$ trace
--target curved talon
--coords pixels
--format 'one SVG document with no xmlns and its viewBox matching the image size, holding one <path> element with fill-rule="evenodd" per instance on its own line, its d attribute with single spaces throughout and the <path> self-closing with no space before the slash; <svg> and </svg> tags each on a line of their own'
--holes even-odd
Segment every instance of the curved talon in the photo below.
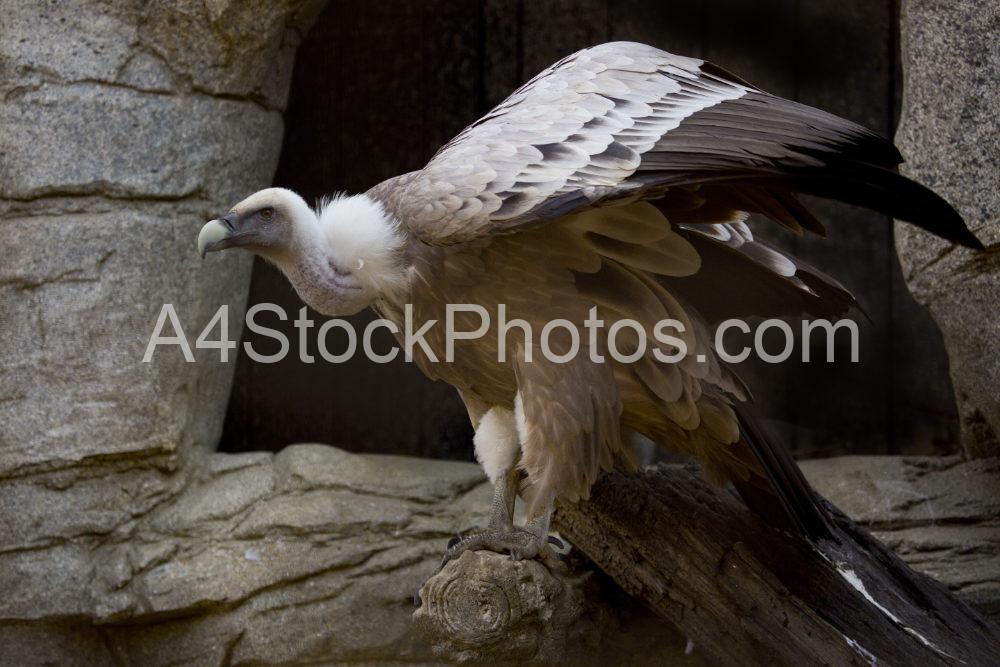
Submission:
<svg viewBox="0 0 1000 667">
<path fill-rule="evenodd" d="M 528 560 L 533 558 L 540 554 L 541 547 L 544 543 L 537 539 L 522 547 L 515 547 L 510 549 L 509 552 L 513 561 Z"/>
</svg>

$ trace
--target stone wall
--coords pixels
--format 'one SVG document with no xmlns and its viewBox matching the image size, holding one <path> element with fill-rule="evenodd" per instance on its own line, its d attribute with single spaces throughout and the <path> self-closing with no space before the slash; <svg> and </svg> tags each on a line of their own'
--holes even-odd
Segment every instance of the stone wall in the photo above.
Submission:
<svg viewBox="0 0 1000 667">
<path fill-rule="evenodd" d="M 896 139 L 906 159 L 904 172 L 940 193 L 962 213 L 971 228 L 986 245 L 1000 241 L 1000 128 L 996 111 L 1000 102 L 1000 4 L 975 0 L 904 0 L 901 21 L 904 89 L 902 121 Z M 962 420 L 962 434 L 966 452 L 973 456 L 1000 455 L 1000 354 L 996 354 L 1000 322 L 1000 254 L 978 257 L 908 225 L 897 224 L 896 233 L 899 254 L 909 287 L 917 300 L 928 307 L 944 333 Z"/>
</svg>

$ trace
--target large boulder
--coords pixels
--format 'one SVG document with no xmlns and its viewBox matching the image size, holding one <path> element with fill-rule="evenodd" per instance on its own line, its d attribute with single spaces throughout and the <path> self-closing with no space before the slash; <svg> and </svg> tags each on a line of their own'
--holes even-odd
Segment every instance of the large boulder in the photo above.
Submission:
<svg viewBox="0 0 1000 667">
<path fill-rule="evenodd" d="M 973 0 L 905 0 L 901 17 L 902 51 L 904 75 L 902 120 L 896 139 L 906 159 L 905 173 L 939 192 L 960 211 L 974 231 L 986 245 L 1000 241 L 1000 122 L 995 111 L 1000 105 L 1000 41 L 996 40 L 1000 21 L 1000 4 Z M 971 456 L 1000 455 L 1000 356 L 996 352 L 1000 318 L 1000 262 L 997 255 L 978 257 L 910 226 L 896 224 L 896 239 L 905 276 L 915 299 L 928 306 L 944 335 L 961 415 L 965 450 Z"/>
<path fill-rule="evenodd" d="M 187 363 L 177 347 L 160 348 L 147 364 L 142 358 L 162 306 L 172 303 L 191 342 L 222 304 L 231 306 L 229 337 L 237 341 L 249 282 L 250 257 L 235 255 L 201 265 L 193 246 L 200 225 L 249 192 L 270 183 L 278 159 L 284 109 L 295 47 L 322 6 L 322 0 L 202 0 L 28 2 L 0 0 L 0 290 L 0 590 L 3 601 L 1 646 L 20 645 L 19 659 L 0 659 L 5 664 L 75 660 L 93 664 L 84 647 L 106 648 L 91 630 L 80 635 L 72 621 L 124 605 L 118 594 L 102 594 L 104 546 L 128 539 L 140 519 L 177 494 L 196 478 L 219 437 L 235 362 L 220 363 L 217 350 L 196 351 L 197 363 Z M 160 556 L 138 547 L 140 563 Z"/>
<path fill-rule="evenodd" d="M 177 347 L 160 348 L 149 363 L 142 363 L 146 345 L 163 304 L 173 304 L 191 342 L 223 303 L 231 306 L 230 338 L 238 340 L 249 279 L 250 257 L 238 253 L 201 265 L 193 246 L 199 225 L 272 179 L 281 146 L 282 120 L 295 47 L 321 6 L 321 0 L 156 2 L 79 0 L 44 4 L 0 0 L 0 224 L 5 240 L 0 251 L 0 319 L 4 341 L 0 355 L 0 478 L 123 458 L 172 468 L 195 448 L 211 449 L 218 439 L 235 361 L 220 363 L 217 349 L 197 352 L 198 363 L 187 363 Z"/>
</svg>

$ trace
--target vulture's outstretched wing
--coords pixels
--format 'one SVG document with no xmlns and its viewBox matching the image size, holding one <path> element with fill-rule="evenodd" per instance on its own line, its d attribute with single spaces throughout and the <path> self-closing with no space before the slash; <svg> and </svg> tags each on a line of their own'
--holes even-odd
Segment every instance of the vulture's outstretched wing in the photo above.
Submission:
<svg viewBox="0 0 1000 667">
<path fill-rule="evenodd" d="M 901 156 L 891 143 L 863 127 L 816 109 L 773 96 L 702 60 L 676 56 L 639 43 L 617 42 L 579 51 L 548 68 L 441 149 L 422 170 L 409 176 L 399 198 L 401 218 L 414 234 L 431 245 L 459 243 L 553 219 L 583 207 L 629 199 L 654 199 L 668 192 L 695 190 L 721 207 L 762 213 L 787 226 L 822 231 L 822 227 L 795 199 L 791 192 L 803 192 L 862 205 L 914 223 L 953 242 L 982 247 L 952 207 L 931 191 L 893 171 Z"/>
</svg>

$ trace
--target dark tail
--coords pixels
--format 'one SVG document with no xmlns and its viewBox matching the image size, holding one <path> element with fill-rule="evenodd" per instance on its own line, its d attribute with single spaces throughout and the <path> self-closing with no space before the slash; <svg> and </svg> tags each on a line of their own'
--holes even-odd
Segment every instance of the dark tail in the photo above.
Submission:
<svg viewBox="0 0 1000 667">
<path fill-rule="evenodd" d="M 748 507 L 766 521 L 778 527 L 791 530 L 810 540 L 835 539 L 830 516 L 817 492 L 812 488 L 787 450 L 779 441 L 766 433 L 750 407 L 745 404 L 734 404 L 734 409 L 739 419 L 742 438 L 752 451 L 770 485 L 772 494 L 749 482 L 734 479 L 734 485 Z"/>
</svg>

